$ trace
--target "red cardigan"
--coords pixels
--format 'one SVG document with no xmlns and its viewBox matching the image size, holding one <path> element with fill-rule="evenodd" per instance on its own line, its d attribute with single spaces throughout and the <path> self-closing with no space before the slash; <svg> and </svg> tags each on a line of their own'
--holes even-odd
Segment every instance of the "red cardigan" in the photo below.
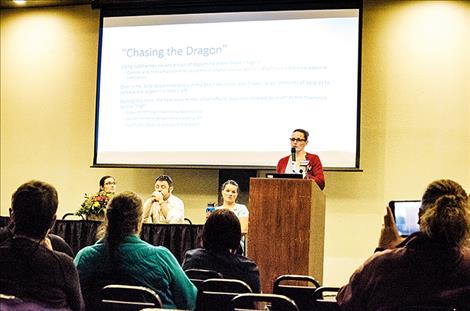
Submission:
<svg viewBox="0 0 470 311">
<path fill-rule="evenodd" d="M 322 190 L 324 189 L 325 185 L 325 180 L 322 165 L 320 159 L 317 155 L 313 154 L 307 153 L 306 158 L 309 162 L 307 167 L 307 171 L 306 178 L 313 179 Z M 285 173 L 285 172 L 290 156 L 285 157 L 280 159 L 277 165 L 277 170 L 276 168 L 277 173 Z"/>
</svg>

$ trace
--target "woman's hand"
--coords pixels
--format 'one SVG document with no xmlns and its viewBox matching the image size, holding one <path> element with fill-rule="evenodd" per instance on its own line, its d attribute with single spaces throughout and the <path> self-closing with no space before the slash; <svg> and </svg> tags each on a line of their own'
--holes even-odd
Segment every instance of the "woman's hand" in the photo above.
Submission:
<svg viewBox="0 0 470 311">
<path fill-rule="evenodd" d="M 389 249 L 393 248 L 397 245 L 404 240 L 399 234 L 394 219 L 391 209 L 387 205 L 387 212 L 384 218 L 384 224 L 382 225 L 381 234 L 379 239 L 379 243 L 378 248 Z"/>
</svg>

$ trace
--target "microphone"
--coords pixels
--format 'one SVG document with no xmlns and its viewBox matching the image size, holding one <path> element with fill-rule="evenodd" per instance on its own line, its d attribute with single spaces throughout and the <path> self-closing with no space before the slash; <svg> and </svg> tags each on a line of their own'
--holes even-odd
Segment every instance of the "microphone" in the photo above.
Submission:
<svg viewBox="0 0 470 311">
<path fill-rule="evenodd" d="M 292 161 L 296 161 L 296 150 L 293 146 L 291 149 L 291 153 Z"/>
</svg>

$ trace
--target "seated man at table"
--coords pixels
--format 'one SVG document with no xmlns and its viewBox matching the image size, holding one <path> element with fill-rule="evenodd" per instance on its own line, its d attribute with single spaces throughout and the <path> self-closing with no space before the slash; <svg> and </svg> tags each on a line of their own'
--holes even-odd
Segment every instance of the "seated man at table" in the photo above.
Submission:
<svg viewBox="0 0 470 311">
<path fill-rule="evenodd" d="M 172 224 L 183 223 L 184 219 L 184 204 L 182 200 L 172 194 L 174 188 L 173 185 L 173 181 L 171 177 L 167 175 L 162 175 L 156 178 L 155 189 L 151 196 L 144 204 L 144 213 L 143 217 L 145 223 L 161 223 Z"/>
<path fill-rule="evenodd" d="M 33 302 L 44 308 L 69 308 L 73 310 L 82 310 L 84 306 L 78 278 L 78 274 L 71 257 L 63 253 L 52 250 L 51 242 L 47 237 L 48 232 L 54 223 L 58 204 L 58 195 L 54 187 L 44 182 L 38 181 L 30 181 L 20 186 L 13 195 L 11 202 L 12 207 L 11 216 L 14 226 L 13 237 L 3 242 L 0 246 L 0 287 L 3 294 L 13 295 L 27 302 Z"/>
<path fill-rule="evenodd" d="M 220 209 L 213 212 L 206 221 L 203 232 L 203 248 L 199 248 L 187 251 L 183 264 L 183 270 L 196 269 L 214 270 L 222 274 L 224 278 L 238 279 L 246 282 L 255 293 L 260 292 L 260 286 L 259 271 L 256 263 L 244 256 L 236 253 L 239 247 L 241 238 L 241 228 L 239 219 L 232 211 L 225 209 Z"/>
</svg>

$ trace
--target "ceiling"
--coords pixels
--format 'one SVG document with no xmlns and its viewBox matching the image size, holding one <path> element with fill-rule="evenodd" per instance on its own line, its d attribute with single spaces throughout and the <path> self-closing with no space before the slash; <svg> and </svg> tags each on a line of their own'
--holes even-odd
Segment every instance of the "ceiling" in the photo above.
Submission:
<svg viewBox="0 0 470 311">
<path fill-rule="evenodd" d="M 24 1 L 27 3 L 20 5 L 16 4 L 13 0 L 0 0 L 0 8 L 14 8 L 35 7 L 58 6 L 76 5 L 87 4 L 91 4 L 91 0 L 28 0 Z"/>
</svg>

